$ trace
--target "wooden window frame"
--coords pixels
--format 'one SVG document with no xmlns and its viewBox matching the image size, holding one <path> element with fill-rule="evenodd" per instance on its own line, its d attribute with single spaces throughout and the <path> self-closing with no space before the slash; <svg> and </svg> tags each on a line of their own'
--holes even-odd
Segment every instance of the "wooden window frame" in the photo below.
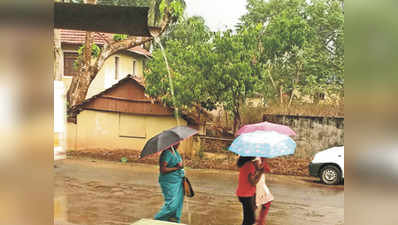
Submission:
<svg viewBox="0 0 398 225">
<path fill-rule="evenodd" d="M 114 73 L 115 77 L 114 76 L 115 80 L 118 80 L 119 78 L 119 70 L 120 58 L 119 56 L 115 56 L 114 62 L 115 64 L 115 75 Z"/>
<path fill-rule="evenodd" d="M 63 66 L 62 64 L 63 68 L 62 77 L 64 78 L 68 78 L 70 79 L 74 77 L 74 75 L 70 75 L 66 74 L 66 70 L 65 65 L 66 67 L 65 58 L 65 54 L 76 54 L 76 59 L 74 60 L 76 60 L 78 56 L 79 56 L 77 51 L 69 50 L 63 50 Z M 73 62 L 72 64 L 72 70 L 73 68 Z M 76 73 L 78 72 L 77 70 Z"/>
<path fill-rule="evenodd" d="M 133 60 L 133 75 L 136 76 L 137 76 L 136 71 L 136 66 L 137 62 L 134 58 Z"/>
</svg>

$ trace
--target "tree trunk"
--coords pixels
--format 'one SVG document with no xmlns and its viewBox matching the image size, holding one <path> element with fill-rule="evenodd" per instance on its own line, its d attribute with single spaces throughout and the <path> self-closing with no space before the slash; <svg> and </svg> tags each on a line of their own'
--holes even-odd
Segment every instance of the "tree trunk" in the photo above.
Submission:
<svg viewBox="0 0 398 225">
<path fill-rule="evenodd" d="M 299 81 L 300 73 L 302 66 L 301 64 L 297 66 L 296 71 L 296 76 L 295 80 L 293 84 L 293 88 L 290 98 L 288 105 L 289 108 L 291 104 L 295 93 L 295 91 Z"/>
<path fill-rule="evenodd" d="M 235 100 L 238 102 L 235 102 L 233 110 L 234 116 L 234 136 L 236 132 L 240 127 L 241 123 L 241 122 L 239 110 L 240 106 L 240 102 L 239 100 Z"/>
<path fill-rule="evenodd" d="M 93 38 L 91 32 L 86 32 L 85 47 L 83 53 L 83 59 L 79 68 L 79 73 L 73 77 L 70 87 L 67 94 L 68 105 L 69 109 L 74 106 L 78 105 L 84 101 L 88 91 L 89 86 L 94 78 L 93 71 L 91 66 L 92 50 Z"/>
<path fill-rule="evenodd" d="M 295 94 L 294 95 L 295 91 L 295 88 L 293 88 L 289 101 L 288 106 L 289 108 L 291 104 L 294 96 Z"/>
<path fill-rule="evenodd" d="M 201 114 L 202 110 L 200 104 L 198 107 L 198 119 L 200 125 L 201 123 Z"/>
<path fill-rule="evenodd" d="M 225 113 L 225 126 L 228 130 L 228 123 L 229 125 L 228 116 L 228 112 L 224 109 L 223 109 Z"/>
<path fill-rule="evenodd" d="M 106 60 L 111 56 L 117 52 L 124 49 L 128 49 L 149 41 L 153 38 L 145 38 L 140 42 L 136 43 L 136 37 L 130 37 L 130 39 L 122 40 L 124 41 L 113 42 L 109 44 L 105 44 L 94 64 L 95 65 L 91 65 L 91 46 L 90 49 L 90 57 L 86 59 L 88 52 L 84 51 L 84 58 L 79 70 L 79 74 L 74 77 L 73 78 L 72 82 L 67 94 L 68 104 L 69 109 L 79 104 L 84 101 L 88 91 L 89 86 L 96 76 L 99 71 L 103 66 Z M 83 89 L 85 90 L 78 90 Z"/>
<path fill-rule="evenodd" d="M 279 92 L 280 101 L 281 105 L 283 102 L 282 87 L 279 87 L 279 91 L 278 88 L 276 85 L 271 73 L 272 71 L 272 69 L 271 64 L 269 64 L 267 69 L 268 71 L 268 75 L 271 81 L 272 85 L 275 90 L 276 93 Z"/>
<path fill-rule="evenodd" d="M 85 100 L 88 90 L 89 86 L 105 63 L 106 59 L 113 55 L 119 51 L 129 49 L 139 45 L 147 43 L 149 41 L 153 40 L 153 37 L 139 38 L 134 36 L 130 36 L 126 39 L 121 41 L 112 41 L 104 45 L 94 63 L 91 63 L 92 58 L 91 55 L 91 48 L 93 41 L 92 35 L 86 35 L 86 49 L 90 51 L 84 51 L 84 56 L 79 69 L 79 74 L 72 78 L 72 82 L 67 93 L 68 107 L 68 111 L 73 107 L 81 103 Z M 165 16 L 162 21 L 160 26 L 161 28 L 158 35 L 162 34 L 167 28 L 169 24 L 171 16 L 169 12 L 165 12 Z M 88 0 L 85 2 L 94 4 L 97 2 L 94 0 Z M 88 31 L 87 34 L 91 34 Z"/>
<path fill-rule="evenodd" d="M 276 85 L 274 81 L 271 73 L 272 69 L 271 65 L 269 65 L 268 68 L 268 74 L 271 81 L 272 85 L 275 89 L 276 91 L 277 89 Z"/>
<path fill-rule="evenodd" d="M 92 78 L 92 72 L 88 71 L 83 71 L 77 76 L 73 77 L 72 82 L 67 94 L 69 109 L 74 106 L 78 105 L 84 101 L 87 95 L 88 89 L 92 81 L 91 76 Z"/>
<path fill-rule="evenodd" d="M 233 113 L 234 114 L 234 118 L 233 133 L 235 134 L 238 128 L 239 129 L 241 125 L 241 119 L 239 111 L 239 109 L 235 109 Z"/>
</svg>

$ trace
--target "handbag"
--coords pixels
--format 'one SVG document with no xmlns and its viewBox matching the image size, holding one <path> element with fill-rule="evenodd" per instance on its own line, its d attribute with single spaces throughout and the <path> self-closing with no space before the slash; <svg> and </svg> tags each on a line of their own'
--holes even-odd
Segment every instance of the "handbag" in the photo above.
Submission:
<svg viewBox="0 0 398 225">
<path fill-rule="evenodd" d="M 194 196 L 194 192 L 192 188 L 192 186 L 190 182 L 187 177 L 184 176 L 183 180 L 184 194 L 184 195 L 188 197 L 192 197 Z"/>
</svg>

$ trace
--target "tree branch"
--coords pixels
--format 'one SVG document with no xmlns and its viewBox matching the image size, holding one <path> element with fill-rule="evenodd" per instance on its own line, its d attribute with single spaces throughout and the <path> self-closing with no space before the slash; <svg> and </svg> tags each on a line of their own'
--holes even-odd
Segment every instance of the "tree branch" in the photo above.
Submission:
<svg viewBox="0 0 398 225">
<path fill-rule="evenodd" d="M 278 90 L 271 74 L 272 69 L 270 64 L 269 63 L 268 70 L 268 74 L 272 84 L 276 91 Z"/>
<path fill-rule="evenodd" d="M 98 34 L 101 38 L 103 40 L 109 45 L 110 44 L 109 40 L 105 37 L 103 33 L 97 32 L 95 33 Z"/>
<path fill-rule="evenodd" d="M 104 45 L 104 46 L 99 55 L 95 63 L 92 67 L 91 70 L 93 70 L 94 74 L 96 75 L 96 74 L 102 67 L 106 60 L 107 59 L 114 54 L 119 51 L 126 50 L 140 45 L 152 40 L 153 39 L 152 37 L 146 38 L 139 42 L 136 41 L 137 37 L 132 36 L 128 39 L 122 40 L 123 41 L 112 42 L 112 43 L 108 45 Z"/>
<path fill-rule="evenodd" d="M 97 58 L 96 62 L 92 65 L 91 69 L 94 73 L 94 77 L 96 74 L 102 67 L 106 60 L 108 58 L 112 55 L 119 51 L 129 49 L 153 40 L 154 37 L 150 37 L 144 38 L 141 41 L 137 42 L 137 36 L 129 36 L 127 39 L 119 41 L 113 41 L 108 43 L 110 44 L 104 45 L 104 46 L 99 55 Z M 160 31 L 157 35 L 158 36 L 162 34 L 167 28 L 169 24 L 171 16 L 169 12 L 165 12 L 165 19 L 162 21 Z"/>
<path fill-rule="evenodd" d="M 296 87 L 299 81 L 299 75 L 302 68 L 302 64 L 299 64 L 296 68 L 296 78 L 294 82 L 293 83 L 293 87 L 292 91 L 288 105 L 289 108 L 291 104 L 294 96 L 295 94 Z"/>
</svg>

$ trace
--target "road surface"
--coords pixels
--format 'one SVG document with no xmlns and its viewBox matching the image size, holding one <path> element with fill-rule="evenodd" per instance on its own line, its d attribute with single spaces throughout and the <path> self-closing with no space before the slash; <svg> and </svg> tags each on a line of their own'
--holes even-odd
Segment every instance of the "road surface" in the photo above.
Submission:
<svg viewBox="0 0 398 225">
<path fill-rule="evenodd" d="M 158 167 L 154 165 L 110 162 L 95 160 L 68 160 L 58 161 L 55 169 L 54 220 L 56 225 L 119 225 L 130 224 L 142 218 L 153 218 L 162 205 L 163 199 L 158 182 Z M 344 225 L 344 186 L 325 186 L 311 178 L 271 175 L 267 175 L 267 183 L 275 198 L 269 212 L 266 225 Z M 207 170 L 199 169 L 185 169 L 195 191 L 195 197 L 185 199 L 182 223 L 193 225 L 240 225 L 242 220 L 242 211 L 241 206 L 235 194 L 238 175 L 237 171 Z"/>
</svg>

